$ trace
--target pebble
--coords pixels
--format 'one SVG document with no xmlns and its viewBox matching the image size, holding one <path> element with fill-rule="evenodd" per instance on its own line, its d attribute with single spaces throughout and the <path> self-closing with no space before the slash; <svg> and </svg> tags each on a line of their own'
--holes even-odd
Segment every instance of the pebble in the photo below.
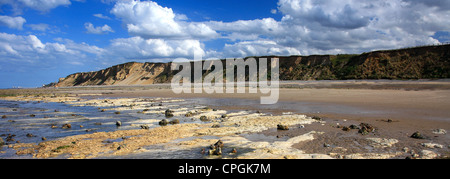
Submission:
<svg viewBox="0 0 450 179">
<path fill-rule="evenodd" d="M 179 124 L 180 123 L 179 119 L 173 119 L 175 120 L 171 120 L 169 123 L 173 125 L 175 124 Z"/>
<path fill-rule="evenodd" d="M 174 111 L 173 110 L 167 109 L 165 112 L 165 117 L 169 118 L 174 116 L 173 112 L 174 114 Z"/>
<path fill-rule="evenodd" d="M 448 132 L 444 129 L 436 129 L 431 132 L 434 134 L 441 134 L 442 135 L 447 133 Z"/>
<path fill-rule="evenodd" d="M 200 119 L 201 121 L 206 122 L 210 120 L 205 116 L 201 116 Z"/>
<path fill-rule="evenodd" d="M 71 124 L 69 122 L 68 124 L 64 124 L 62 127 L 62 129 L 70 129 L 71 128 Z"/>
<path fill-rule="evenodd" d="M 237 149 L 236 148 L 232 148 L 234 149 L 231 151 L 231 153 L 236 154 L 237 153 Z"/>
<path fill-rule="evenodd" d="M 277 127 L 278 130 L 289 130 L 289 127 L 284 125 L 278 124 Z"/>
<path fill-rule="evenodd" d="M 168 125 L 169 123 L 169 121 L 165 119 L 161 120 L 159 123 L 159 125 L 164 126 Z"/>
<path fill-rule="evenodd" d="M 410 136 L 411 138 L 420 139 L 425 139 L 425 138 L 420 132 L 416 132 L 414 133 Z"/>
</svg>

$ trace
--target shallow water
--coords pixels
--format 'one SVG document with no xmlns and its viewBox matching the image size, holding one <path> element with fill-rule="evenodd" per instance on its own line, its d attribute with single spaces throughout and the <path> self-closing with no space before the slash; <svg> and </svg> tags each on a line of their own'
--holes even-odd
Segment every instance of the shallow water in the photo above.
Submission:
<svg viewBox="0 0 450 179">
<path fill-rule="evenodd" d="M 118 115 L 111 111 L 101 112 L 97 107 L 89 106 L 74 106 L 62 103 L 57 103 L 9 101 L 0 100 L 0 116 L 6 115 L 6 118 L 0 119 L 0 135 L 6 144 L 1 149 L 0 158 L 5 158 L 16 157 L 7 144 L 24 143 L 38 143 L 43 141 L 43 136 L 47 140 L 53 140 L 64 137 L 83 134 L 87 134 L 97 132 L 108 132 L 118 130 L 126 130 L 138 128 L 140 126 L 129 126 L 117 127 L 115 121 L 121 121 L 124 123 L 139 123 L 139 118 L 129 115 L 125 111 Z M 71 129 L 65 129 L 61 127 L 65 124 L 71 124 Z M 13 140 L 7 141 L 8 135 L 14 135 Z M 56 126 L 53 130 L 51 126 Z"/>
</svg>

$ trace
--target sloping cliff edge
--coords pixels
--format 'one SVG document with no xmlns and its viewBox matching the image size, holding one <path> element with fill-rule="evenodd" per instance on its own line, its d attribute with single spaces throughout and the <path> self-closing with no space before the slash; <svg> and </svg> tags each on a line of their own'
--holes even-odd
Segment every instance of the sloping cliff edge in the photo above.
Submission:
<svg viewBox="0 0 450 179">
<path fill-rule="evenodd" d="M 274 56 L 254 57 L 255 59 L 276 57 L 280 59 L 280 80 L 336 80 L 359 79 L 435 79 L 450 78 L 450 44 L 445 45 L 427 46 L 393 50 L 376 51 L 357 55 L 323 55 L 301 56 Z M 144 85 L 162 83 L 169 83 L 173 77 L 178 71 L 171 71 L 171 63 L 146 63 L 131 62 L 118 65 L 102 70 L 93 72 L 77 73 L 70 75 L 65 78 L 61 78 L 58 82 L 46 85 L 56 87 L 86 86 L 105 85 Z M 209 71 L 203 71 L 204 75 Z"/>
</svg>

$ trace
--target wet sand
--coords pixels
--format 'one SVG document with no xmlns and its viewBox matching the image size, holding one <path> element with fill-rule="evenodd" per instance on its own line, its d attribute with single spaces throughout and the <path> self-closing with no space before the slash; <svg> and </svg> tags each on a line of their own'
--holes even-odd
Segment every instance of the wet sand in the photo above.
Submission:
<svg viewBox="0 0 450 179">
<path fill-rule="evenodd" d="M 230 147 L 237 148 L 241 151 L 252 151 L 238 156 L 227 155 L 223 158 L 367 158 L 423 158 L 448 157 L 450 141 L 448 134 L 437 134 L 432 131 L 438 129 L 450 130 L 450 90 L 447 90 L 448 82 L 430 82 L 433 86 L 409 82 L 389 83 L 385 90 L 376 81 L 368 88 L 361 88 L 361 82 L 356 82 L 353 86 L 347 82 L 334 82 L 335 84 L 324 83 L 316 84 L 315 88 L 284 88 L 280 89 L 280 98 L 278 103 L 274 105 L 259 105 L 260 94 L 175 94 L 165 85 L 157 85 L 150 87 L 96 87 L 53 89 L 46 93 L 66 94 L 70 97 L 46 98 L 41 100 L 63 100 L 67 101 L 81 99 L 82 101 L 100 98 L 122 99 L 137 98 L 153 98 L 158 97 L 189 100 L 196 105 L 201 105 L 231 113 L 244 111 L 250 115 L 256 114 L 271 115 L 276 117 L 261 118 L 240 116 L 232 120 L 237 120 L 245 125 L 237 127 L 232 125 L 238 121 L 218 121 L 218 124 L 227 125 L 231 128 L 214 129 L 208 124 L 188 124 L 182 124 L 173 128 L 177 131 L 180 127 L 187 131 L 181 138 L 187 137 L 186 141 L 178 141 L 180 136 L 145 145 L 140 145 L 118 158 L 150 158 L 155 157 L 155 148 L 175 151 L 187 155 L 202 148 L 211 144 L 214 140 L 221 139 Z M 257 130 L 250 129 L 256 119 L 262 121 L 274 119 L 287 115 L 301 115 L 322 117 L 322 121 L 302 124 L 303 119 L 289 124 L 291 130 L 281 131 L 276 129 L 276 123 L 265 123 Z M 365 135 L 359 134 L 357 129 L 343 131 L 343 126 L 358 125 L 367 122 L 375 127 L 375 131 Z M 414 139 L 410 137 L 416 130 L 425 135 L 427 139 Z M 440 144 L 438 148 L 430 144 Z M 27 100 L 40 100 L 35 97 Z M 139 140 L 148 140 L 141 136 Z M 399 89 L 391 89 L 392 85 Z M 102 141 L 109 138 L 103 136 Z M 9 99 L 17 100 L 13 96 Z M 303 120 L 312 119 L 307 117 Z"/>
<path fill-rule="evenodd" d="M 400 90 L 354 89 L 280 89 L 280 98 L 279 103 L 272 105 L 259 105 L 259 94 L 221 94 L 209 95 L 189 94 L 175 95 L 169 90 L 162 90 L 139 91 L 111 94 L 106 96 L 116 97 L 135 96 L 163 96 L 181 98 L 200 98 L 202 103 L 218 107 L 227 110 L 236 110 L 243 109 L 280 114 L 284 112 L 293 112 L 310 116 L 319 116 L 327 121 L 327 125 L 319 125 L 315 124 L 304 129 L 295 128 L 283 134 L 274 129 L 262 133 L 266 135 L 273 136 L 287 135 L 291 137 L 301 135 L 313 131 L 325 131 L 323 135 L 315 135 L 316 139 L 308 143 L 296 144 L 295 147 L 308 153 L 320 153 L 325 154 L 341 152 L 340 157 L 354 153 L 401 151 L 407 151 L 399 156 L 408 157 L 412 153 L 427 149 L 420 144 L 428 142 L 442 144 L 446 149 L 450 144 L 450 137 L 446 135 L 437 135 L 431 132 L 436 129 L 450 130 L 450 90 L 416 90 L 412 91 Z M 336 122 L 343 126 L 356 125 L 367 123 L 377 126 L 378 131 L 371 136 L 378 138 L 396 139 L 400 141 L 396 149 L 388 148 L 376 148 L 368 146 L 367 136 L 359 136 L 356 129 L 349 132 L 342 131 L 342 128 L 336 128 Z M 409 138 L 416 130 L 431 138 L 425 141 Z M 323 144 L 330 144 L 335 147 L 324 147 Z M 449 155 L 447 148 L 442 155 Z M 388 119 L 394 121 L 389 123 Z M 364 156 L 353 156 L 357 158 Z"/>
</svg>

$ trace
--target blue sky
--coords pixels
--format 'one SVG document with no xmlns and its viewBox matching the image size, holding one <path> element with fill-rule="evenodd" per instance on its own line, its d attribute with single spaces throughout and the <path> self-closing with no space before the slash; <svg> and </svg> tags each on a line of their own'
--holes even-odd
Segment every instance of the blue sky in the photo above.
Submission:
<svg viewBox="0 0 450 179">
<path fill-rule="evenodd" d="M 114 65 L 131 61 L 148 62 L 167 62 L 177 58 L 193 58 L 194 54 L 201 55 L 204 59 L 213 58 L 242 57 L 260 55 L 298 55 L 359 53 L 382 49 L 389 49 L 450 42 L 450 2 L 437 0 L 343 0 L 339 1 L 327 0 L 232 0 L 222 1 L 200 0 L 156 0 L 150 1 L 134 0 L 0 0 L 0 88 L 9 88 L 14 86 L 29 87 L 36 87 L 52 82 L 73 73 L 99 70 Z"/>
</svg>

